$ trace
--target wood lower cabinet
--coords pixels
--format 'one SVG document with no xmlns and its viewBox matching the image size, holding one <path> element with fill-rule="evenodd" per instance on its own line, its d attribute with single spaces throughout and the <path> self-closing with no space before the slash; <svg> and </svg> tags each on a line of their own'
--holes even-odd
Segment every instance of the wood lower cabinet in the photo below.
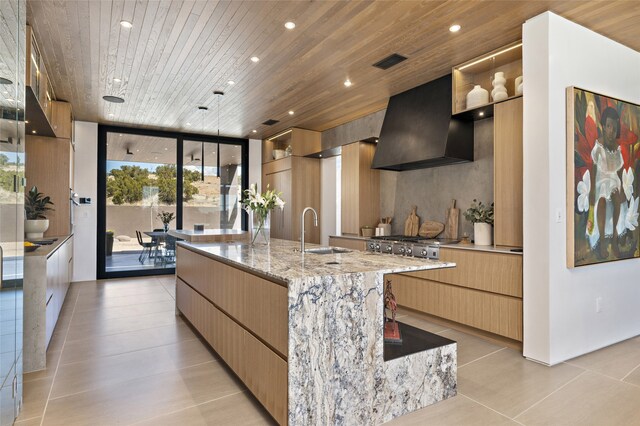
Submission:
<svg viewBox="0 0 640 426">
<path fill-rule="evenodd" d="M 522 302 L 522 255 L 470 250 L 440 248 L 440 260 L 454 262 L 458 265 L 454 268 L 390 275 L 398 305 L 406 307 L 455 322 L 516 341 L 521 342 L 523 337 L 522 324 L 523 307 Z"/>
<path fill-rule="evenodd" d="M 331 236 L 329 239 L 329 245 L 333 247 L 337 247 L 349 249 L 353 250 L 364 251 L 366 250 L 366 241 L 362 239 L 358 239 L 345 237 L 345 238 L 341 237 Z"/>
<path fill-rule="evenodd" d="M 495 244 L 499 245 L 519 247 L 523 247 L 523 98 L 519 97 L 505 102 L 499 103 L 494 106 L 494 214 Z"/>
<path fill-rule="evenodd" d="M 305 207 L 312 207 L 320 214 L 320 159 L 291 156 L 278 160 L 263 164 L 262 190 L 265 191 L 268 187 L 282 192 L 282 198 L 286 203 L 283 210 L 277 208 L 272 211 L 271 224 L 271 237 L 295 241 L 300 241 L 301 225 L 300 215 Z M 312 214 L 308 214 L 305 219 L 305 242 L 320 243 L 320 226 L 314 226 Z"/>
<path fill-rule="evenodd" d="M 288 416 L 288 372 L 287 368 L 288 346 L 288 289 L 281 283 L 276 283 L 232 267 L 179 246 L 177 252 L 176 304 L 178 309 L 245 384 L 278 423 L 286 425 Z"/>
</svg>

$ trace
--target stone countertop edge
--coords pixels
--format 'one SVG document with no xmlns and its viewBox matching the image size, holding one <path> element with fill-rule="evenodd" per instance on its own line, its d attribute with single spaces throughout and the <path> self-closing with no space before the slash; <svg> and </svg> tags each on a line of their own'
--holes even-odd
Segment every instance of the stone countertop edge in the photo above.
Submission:
<svg viewBox="0 0 640 426">
<path fill-rule="evenodd" d="M 34 257 L 46 257 L 47 259 L 63 244 L 70 238 L 73 236 L 73 233 L 67 235 L 61 236 L 53 236 L 42 238 L 42 240 L 48 240 L 52 239 L 57 238 L 57 241 L 50 245 L 42 245 L 36 250 L 32 252 L 28 253 L 24 253 L 25 258 Z"/>
<path fill-rule="evenodd" d="M 408 272 L 432 269 L 451 268 L 457 265 L 452 262 L 444 262 L 415 258 L 411 258 L 364 252 L 354 250 L 344 254 L 330 255 L 305 254 L 312 261 L 311 268 L 306 268 L 302 271 L 295 271 L 288 274 L 267 271 L 262 267 L 249 265 L 241 261 L 231 258 L 220 253 L 213 253 L 206 249 L 213 249 L 225 247 L 237 247 L 236 254 L 241 250 L 247 251 L 252 249 L 248 244 L 235 242 L 207 243 L 193 243 L 185 241 L 178 241 L 177 245 L 220 262 L 277 283 L 286 286 L 292 281 L 304 278 L 334 276 L 341 276 L 372 272 L 386 274 Z M 278 255 L 284 255 L 290 249 L 291 259 L 283 259 L 279 256 L 276 262 L 281 262 L 289 272 L 293 269 L 294 265 L 302 259 L 302 255 L 298 252 L 293 252 L 293 248 L 297 247 L 298 243 L 290 241 L 272 239 L 271 248 L 275 247 L 286 251 Z M 346 259 L 351 258 L 351 266 L 362 265 L 357 260 L 365 262 L 373 260 L 368 258 L 376 257 L 376 263 L 392 260 L 393 265 L 371 265 L 367 267 L 363 267 L 359 270 L 344 270 L 350 266 L 345 264 L 345 269 L 339 268 L 340 264 L 327 266 L 326 262 L 335 261 L 338 256 L 340 260 L 344 260 L 341 256 L 350 256 Z M 308 248 L 320 247 L 314 244 L 309 244 Z M 266 246 L 255 248 L 255 250 L 265 250 Z M 317 271 L 312 270 L 313 266 L 317 266 Z M 322 263 L 322 265 L 313 265 L 313 263 Z"/>
</svg>

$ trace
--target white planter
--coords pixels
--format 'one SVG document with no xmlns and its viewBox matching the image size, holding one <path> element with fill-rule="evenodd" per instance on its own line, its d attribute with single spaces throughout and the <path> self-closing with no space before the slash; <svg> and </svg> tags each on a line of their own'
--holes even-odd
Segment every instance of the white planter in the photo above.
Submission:
<svg viewBox="0 0 640 426">
<path fill-rule="evenodd" d="M 25 229 L 26 238 L 32 238 L 30 239 L 39 238 L 43 238 L 43 235 L 49 227 L 49 219 L 38 219 L 36 220 L 25 220 L 24 231 Z"/>
<path fill-rule="evenodd" d="M 492 245 L 492 225 L 485 223 L 478 222 L 474 224 L 474 241 L 476 245 L 488 246 Z"/>
</svg>

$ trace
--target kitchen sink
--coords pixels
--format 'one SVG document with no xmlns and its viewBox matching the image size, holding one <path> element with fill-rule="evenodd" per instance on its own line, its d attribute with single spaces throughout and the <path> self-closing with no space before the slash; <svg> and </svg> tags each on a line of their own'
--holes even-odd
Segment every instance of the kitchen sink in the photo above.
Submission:
<svg viewBox="0 0 640 426">
<path fill-rule="evenodd" d="M 318 247 L 320 248 L 307 249 L 306 248 L 305 253 L 316 254 L 324 255 L 331 254 L 338 254 L 347 253 L 351 252 L 351 250 L 343 249 L 344 248 L 324 247 Z"/>
</svg>

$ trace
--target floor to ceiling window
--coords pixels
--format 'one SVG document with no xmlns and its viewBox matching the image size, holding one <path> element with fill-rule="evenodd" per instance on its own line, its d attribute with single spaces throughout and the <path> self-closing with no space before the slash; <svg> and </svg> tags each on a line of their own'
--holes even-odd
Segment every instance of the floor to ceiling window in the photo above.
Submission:
<svg viewBox="0 0 640 426">
<path fill-rule="evenodd" d="M 165 229 L 193 229 L 194 224 L 204 224 L 206 228 L 243 229 L 245 221 L 240 205 L 242 190 L 247 187 L 247 170 L 248 144 L 246 140 L 212 136 L 194 135 L 105 126 L 100 126 L 99 168 L 98 275 L 102 278 L 168 273 L 175 272 L 175 238 L 167 233 Z"/>
</svg>

